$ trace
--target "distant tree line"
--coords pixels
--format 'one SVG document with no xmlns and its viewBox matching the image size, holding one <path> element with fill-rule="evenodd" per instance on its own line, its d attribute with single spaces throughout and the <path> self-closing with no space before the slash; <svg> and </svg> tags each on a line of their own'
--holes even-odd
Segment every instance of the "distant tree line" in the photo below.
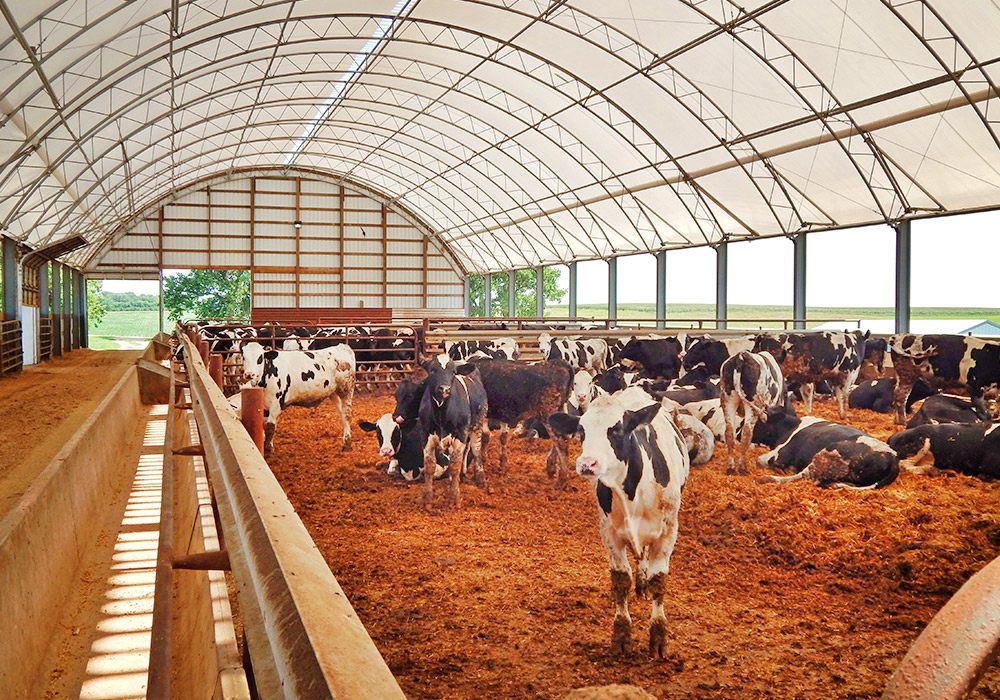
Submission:
<svg viewBox="0 0 1000 700">
<path fill-rule="evenodd" d="M 158 297 L 155 295 L 143 294 L 136 294 L 133 292 L 114 292 L 104 291 L 100 293 L 107 311 L 135 311 L 158 310 L 159 306 Z"/>
</svg>

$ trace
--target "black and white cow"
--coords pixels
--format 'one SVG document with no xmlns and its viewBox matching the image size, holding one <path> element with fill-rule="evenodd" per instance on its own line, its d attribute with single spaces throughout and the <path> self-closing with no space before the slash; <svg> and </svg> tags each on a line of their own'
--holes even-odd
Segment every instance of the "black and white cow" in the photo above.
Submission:
<svg viewBox="0 0 1000 700">
<path fill-rule="evenodd" d="M 585 370 L 593 374 L 603 371 L 606 365 L 607 351 L 607 342 L 601 339 L 553 338 L 549 333 L 541 333 L 539 337 L 539 349 L 544 360 L 563 360 L 569 363 L 574 370 Z"/>
<path fill-rule="evenodd" d="M 636 339 L 630 340 L 622 351 L 620 357 L 621 363 L 627 366 L 638 366 L 642 368 L 641 377 L 658 378 L 672 380 L 678 378 L 682 363 L 681 355 L 684 349 L 684 340 L 674 337 L 653 339 Z"/>
<path fill-rule="evenodd" d="M 707 381 L 720 375 L 722 365 L 731 354 L 729 348 L 723 341 L 715 339 L 708 335 L 688 338 L 688 346 L 683 354 L 682 363 L 684 375 L 677 381 L 682 384 L 690 384 Z"/>
<path fill-rule="evenodd" d="M 588 372 L 584 370 L 579 370 L 574 374 L 573 379 L 572 388 L 567 401 L 568 406 L 567 412 L 573 415 L 582 415 L 586 410 L 591 402 L 598 394 L 601 390 L 594 381 L 594 377 Z"/>
<path fill-rule="evenodd" d="M 479 486 L 485 486 L 486 478 L 482 456 L 484 442 L 488 437 L 488 403 L 486 394 L 474 364 L 456 365 L 447 354 L 440 354 L 421 365 L 428 374 L 420 402 L 418 417 L 420 429 L 426 437 L 424 448 L 424 508 L 430 509 L 433 502 L 433 481 L 439 449 L 448 457 L 452 505 L 457 509 L 461 507 L 460 488 L 461 473 L 466 463 L 466 452 L 471 451 L 471 463 L 474 476 Z"/>
<path fill-rule="evenodd" d="M 893 413 L 893 394 L 896 384 L 896 377 L 884 377 L 870 380 L 862 381 L 853 387 L 848 397 L 848 406 L 857 409 L 866 409 L 881 413 Z M 909 413 L 914 403 L 935 393 L 919 380 L 913 385 L 906 403 L 906 412 Z"/>
<path fill-rule="evenodd" d="M 351 418 L 355 381 L 356 362 L 353 351 L 345 345 L 314 351 L 289 351 L 267 350 L 259 343 L 251 342 L 242 347 L 244 374 L 242 378 L 252 386 L 264 388 L 265 456 L 273 450 L 273 437 L 280 414 L 287 405 L 314 407 L 327 398 L 332 398 L 338 405 L 343 427 L 342 445 L 345 451 L 351 447 Z"/>
<path fill-rule="evenodd" d="M 871 332 L 824 332 L 765 334 L 758 336 L 754 349 L 754 353 L 769 352 L 778 362 L 786 382 L 800 382 L 806 413 L 812 413 L 813 385 L 824 380 L 828 383 L 838 403 L 840 419 L 846 419 L 848 389 L 855 383 L 865 352 L 865 344 Z"/>
<path fill-rule="evenodd" d="M 632 551 L 637 559 L 635 587 L 639 594 L 648 593 L 652 598 L 649 648 L 651 655 L 663 657 L 666 645 L 666 618 L 663 605 L 670 557 L 676 542 L 681 491 L 689 473 L 689 463 L 684 438 L 658 402 L 635 406 L 627 405 L 613 395 L 603 395 L 596 398 L 583 416 L 577 417 L 562 413 L 550 417 L 551 427 L 565 436 L 582 433 L 582 449 L 576 465 L 576 471 L 594 485 L 600 533 L 609 561 L 612 594 L 616 607 L 611 644 L 612 652 L 627 652 L 631 642 L 631 620 L 627 603 L 633 579 L 627 552 Z"/>
<path fill-rule="evenodd" d="M 920 473 L 934 473 L 932 469 L 917 465 L 927 455 L 933 456 L 933 469 L 953 470 L 966 475 L 990 479 L 1000 479 L 1000 424 L 991 422 L 951 423 L 928 424 L 900 431 L 889 437 L 888 443 L 898 454 L 905 469 Z"/>
<path fill-rule="evenodd" d="M 740 352 L 726 360 L 721 367 L 721 404 L 725 421 L 725 439 L 728 451 L 727 474 L 746 474 L 746 457 L 758 419 L 766 419 L 766 408 L 781 405 L 785 400 L 784 381 L 776 360 L 769 352 L 759 353 Z M 736 444 L 736 433 L 739 423 L 739 416 L 742 416 L 741 449 L 739 462 L 735 460 Z"/>
<path fill-rule="evenodd" d="M 967 391 L 974 404 L 981 410 L 986 411 L 984 397 L 989 394 L 995 396 L 1000 389 L 1000 342 L 983 340 L 978 338 L 953 335 L 924 335 L 898 334 L 890 337 L 889 344 L 897 382 L 893 397 L 896 423 L 902 425 L 905 421 L 904 402 L 915 382 L 920 379 L 934 389 L 947 391 L 960 390 Z"/>
<path fill-rule="evenodd" d="M 907 429 L 929 424 L 950 423 L 974 423 L 991 420 L 988 412 L 977 406 L 969 400 L 962 397 L 939 394 L 925 399 L 921 406 L 905 425 Z"/>
<path fill-rule="evenodd" d="M 362 420 L 357 424 L 364 432 L 375 432 L 380 456 L 388 459 L 387 474 L 393 476 L 398 474 L 408 481 L 419 480 L 423 471 L 423 449 L 425 441 L 417 420 L 405 422 L 401 419 L 397 420 L 391 413 L 385 413 L 375 422 Z M 440 453 L 436 456 L 438 462 L 434 478 L 442 477 L 447 471 L 448 464 L 447 457 Z"/>
<path fill-rule="evenodd" d="M 499 338 L 492 340 L 444 341 L 443 346 L 444 352 L 453 360 L 463 360 L 474 356 L 498 359 L 516 360 L 520 357 L 519 348 L 516 340 L 509 338 Z"/>
<path fill-rule="evenodd" d="M 799 419 L 788 407 L 769 408 L 762 439 L 759 431 L 755 436 L 774 449 L 757 458 L 757 469 L 769 469 L 791 474 L 787 476 L 763 475 L 757 478 L 759 482 L 787 483 L 798 480 L 809 480 L 821 487 L 841 487 L 862 489 L 881 488 L 893 482 L 899 473 L 897 454 L 887 444 L 855 428 L 809 416 Z"/>
</svg>

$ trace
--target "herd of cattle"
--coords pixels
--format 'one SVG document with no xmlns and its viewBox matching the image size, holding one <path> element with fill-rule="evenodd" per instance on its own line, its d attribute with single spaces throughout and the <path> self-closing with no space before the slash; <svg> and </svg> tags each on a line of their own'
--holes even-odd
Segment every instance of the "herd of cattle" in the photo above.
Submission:
<svg viewBox="0 0 1000 700">
<path fill-rule="evenodd" d="M 756 460 L 760 481 L 785 482 L 804 478 L 824 487 L 877 488 L 893 483 L 901 466 L 918 470 L 917 462 L 930 453 L 935 467 L 987 478 L 1000 478 L 1000 433 L 985 404 L 1000 391 L 1000 343 L 960 336 L 900 334 L 883 341 L 858 332 L 775 332 L 736 337 L 635 337 L 618 340 L 554 338 L 545 332 L 539 337 L 540 362 L 519 362 L 517 344 L 508 338 L 447 344 L 439 354 L 425 359 L 396 388 L 394 410 L 373 421 L 359 421 L 361 429 L 376 433 L 380 455 L 388 460 L 388 472 L 411 480 L 423 478 L 425 507 L 432 507 L 434 478 L 448 476 L 453 506 L 460 507 L 460 483 L 463 473 L 486 485 L 485 455 L 492 428 L 499 431 L 500 475 L 507 471 L 507 443 L 513 427 L 551 439 L 546 469 L 558 488 L 567 483 L 567 442 L 582 441 L 575 471 L 593 483 L 602 538 L 609 560 L 616 611 L 611 646 L 620 650 L 629 646 L 632 626 L 626 603 L 633 579 L 627 551 L 636 555 L 635 589 L 653 599 L 649 646 L 652 654 L 663 655 L 666 623 L 663 611 L 664 582 L 676 536 L 681 490 L 691 468 L 711 459 L 717 441 L 728 446 L 727 472 L 747 474 L 746 451 L 752 442 L 770 449 Z M 349 448 L 356 351 L 343 342 L 307 350 L 268 350 L 255 341 L 242 344 L 245 382 L 265 389 L 267 452 L 280 410 L 291 404 L 313 405 L 330 395 L 340 400 L 344 450 Z M 815 391 L 832 393 L 843 421 L 850 407 L 894 413 L 897 424 L 903 424 L 915 401 L 925 400 L 903 429 L 884 442 L 852 426 L 809 416 Z M 886 354 L 890 354 L 895 377 L 881 377 Z M 791 396 L 801 398 L 807 416 L 798 416 Z M 935 392 L 963 390 L 970 400 Z M 863 368 L 869 378 L 857 383 Z"/>
</svg>

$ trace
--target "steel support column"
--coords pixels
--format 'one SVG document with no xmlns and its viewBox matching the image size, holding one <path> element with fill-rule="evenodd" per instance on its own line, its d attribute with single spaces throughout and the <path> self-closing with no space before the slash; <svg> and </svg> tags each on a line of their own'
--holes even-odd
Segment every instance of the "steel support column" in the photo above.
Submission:
<svg viewBox="0 0 1000 700">
<path fill-rule="evenodd" d="M 900 333 L 908 333 L 910 329 L 911 295 L 911 221 L 905 220 L 895 225 L 896 237 L 895 306 L 895 332 Z"/>
<path fill-rule="evenodd" d="M 568 264 L 569 279 L 568 290 L 568 316 L 571 318 L 576 318 L 578 312 L 577 305 L 577 283 L 578 279 L 576 262 L 572 262 Z"/>
<path fill-rule="evenodd" d="M 42 264 L 38 271 L 39 303 L 39 319 L 47 318 L 51 313 L 51 298 L 49 276 L 49 263 Z"/>
<path fill-rule="evenodd" d="M 5 236 L 0 237 L 2 248 L 2 320 L 14 320 L 18 318 L 18 310 L 20 302 L 19 278 L 18 274 L 19 268 L 16 242 L 12 239 Z"/>
<path fill-rule="evenodd" d="M 488 318 L 492 317 L 492 313 L 491 306 L 492 302 L 491 293 L 491 274 L 486 274 L 484 277 L 484 317 Z"/>
<path fill-rule="evenodd" d="M 61 276 L 62 282 L 62 331 L 63 335 L 62 344 L 64 350 L 69 351 L 73 350 L 72 337 L 72 322 L 73 318 L 72 301 L 72 268 L 66 265 L 62 265 L 62 272 Z"/>
<path fill-rule="evenodd" d="M 61 265 L 53 261 L 49 265 L 50 273 L 51 295 L 51 306 L 52 326 L 51 330 L 52 342 L 52 353 L 53 357 L 61 355 L 63 346 L 62 323 L 62 304 Z"/>
<path fill-rule="evenodd" d="M 656 264 L 656 326 L 659 330 L 665 328 L 666 308 L 666 251 L 660 251 L 655 254 Z"/>
<path fill-rule="evenodd" d="M 516 271 L 508 271 L 507 276 L 507 287 L 508 293 L 507 312 L 507 316 L 511 318 L 516 317 L 516 296 L 515 292 L 516 286 Z"/>
<path fill-rule="evenodd" d="M 535 284 L 536 317 L 540 318 L 544 317 L 545 304 L 544 285 L 544 277 L 545 267 L 538 267 L 535 271 L 536 275 Z"/>
<path fill-rule="evenodd" d="M 807 311 L 806 302 L 807 260 L 806 234 L 800 234 L 793 237 L 793 316 L 795 329 L 802 329 L 806 327 L 805 320 Z"/>
<path fill-rule="evenodd" d="M 716 273 L 717 277 L 716 284 L 716 326 L 719 330 L 727 328 L 728 310 L 728 243 L 721 243 L 716 247 L 717 259 Z"/>
<path fill-rule="evenodd" d="M 72 276 L 74 287 L 74 297 L 73 301 L 74 311 L 74 324 L 73 333 L 74 347 L 79 348 L 83 348 L 87 347 L 87 322 L 86 317 L 87 313 L 86 296 L 86 281 L 82 272 L 74 270 Z"/>
<path fill-rule="evenodd" d="M 608 311 L 609 327 L 616 327 L 617 311 L 617 258 L 613 257 L 608 260 Z"/>
<path fill-rule="evenodd" d="M 471 283 L 469 276 L 465 276 L 463 280 L 463 286 L 464 304 L 465 316 L 468 317 L 472 315 Z M 161 308 L 162 306 L 162 270 L 161 272 Z"/>
</svg>

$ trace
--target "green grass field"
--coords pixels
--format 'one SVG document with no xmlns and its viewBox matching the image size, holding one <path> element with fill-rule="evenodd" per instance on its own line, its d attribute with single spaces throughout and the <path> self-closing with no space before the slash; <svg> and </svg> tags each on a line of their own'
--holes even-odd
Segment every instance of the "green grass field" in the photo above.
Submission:
<svg viewBox="0 0 1000 700">
<path fill-rule="evenodd" d="M 98 327 L 91 324 L 88 330 L 89 336 L 89 348 L 98 350 L 109 349 L 119 349 L 123 346 L 115 340 L 128 341 L 134 345 L 148 341 L 158 330 L 158 310 L 148 311 L 113 311 L 107 312 Z"/>
<path fill-rule="evenodd" d="M 845 307 L 808 308 L 807 318 L 811 320 L 810 327 L 826 321 L 861 319 L 894 319 L 894 309 L 890 307 L 851 308 Z M 760 322 L 753 324 L 765 327 L 781 327 L 780 323 L 768 323 L 768 320 L 792 319 L 792 306 L 765 306 L 729 305 L 727 317 L 731 320 L 751 320 Z M 1000 324 L 1000 308 L 959 308 L 915 307 L 911 310 L 911 318 L 939 319 L 960 318 L 991 320 Z M 694 320 L 707 320 L 715 318 L 715 306 L 708 304 L 667 304 L 666 318 L 688 323 Z M 618 319 L 623 320 L 655 319 L 655 304 L 619 303 L 618 308 Z M 607 314 L 606 305 L 600 304 L 577 305 L 579 317 L 605 318 Z M 568 305 L 546 307 L 546 317 L 564 317 L 568 315 Z"/>
</svg>

